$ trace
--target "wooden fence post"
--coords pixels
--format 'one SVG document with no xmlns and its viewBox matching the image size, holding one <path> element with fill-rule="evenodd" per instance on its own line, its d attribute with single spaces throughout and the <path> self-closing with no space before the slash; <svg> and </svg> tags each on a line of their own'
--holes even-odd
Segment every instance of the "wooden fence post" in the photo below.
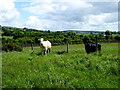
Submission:
<svg viewBox="0 0 120 90">
<path fill-rule="evenodd" d="M 98 47 L 97 40 L 97 34 L 95 37 L 96 49 L 96 51 L 98 51 Z"/>
<path fill-rule="evenodd" d="M 67 54 L 68 52 L 68 47 L 69 49 L 68 44 L 68 40 L 66 41 L 67 49 Z"/>
<path fill-rule="evenodd" d="M 41 43 L 39 41 L 39 46 L 41 50 Z"/>
<path fill-rule="evenodd" d="M 31 48 L 33 51 L 33 43 L 31 43 Z"/>
<path fill-rule="evenodd" d="M 23 44 L 21 44 L 21 48 L 23 49 Z"/>
</svg>

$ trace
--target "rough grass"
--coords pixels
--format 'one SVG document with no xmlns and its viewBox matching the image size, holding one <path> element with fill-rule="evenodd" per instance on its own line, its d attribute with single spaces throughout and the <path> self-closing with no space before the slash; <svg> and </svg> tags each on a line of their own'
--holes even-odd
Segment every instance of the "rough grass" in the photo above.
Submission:
<svg viewBox="0 0 120 90">
<path fill-rule="evenodd" d="M 84 45 L 82 44 L 74 45 L 70 45 L 69 48 L 69 53 L 65 53 L 66 47 L 67 46 L 54 46 L 51 53 L 47 55 L 41 55 L 40 53 L 40 49 L 39 47 L 35 47 L 33 52 L 30 48 L 26 48 L 21 52 L 4 52 L 2 55 L 2 84 L 3 88 L 118 88 L 118 62 L 120 59 L 118 56 L 118 44 L 116 43 L 103 43 L 102 46 L 102 52 L 100 53 L 85 54 Z"/>
</svg>

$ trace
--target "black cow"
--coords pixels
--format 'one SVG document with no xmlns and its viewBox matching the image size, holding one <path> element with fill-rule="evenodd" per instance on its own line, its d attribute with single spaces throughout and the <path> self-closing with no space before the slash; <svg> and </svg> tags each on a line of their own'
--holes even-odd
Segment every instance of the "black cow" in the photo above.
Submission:
<svg viewBox="0 0 120 90">
<path fill-rule="evenodd" d="M 92 53 L 90 52 L 95 52 L 99 51 L 100 53 L 101 49 L 101 45 L 98 43 L 91 43 L 90 44 L 89 39 L 84 38 L 83 41 L 85 45 L 85 49 L 87 54 Z"/>
</svg>

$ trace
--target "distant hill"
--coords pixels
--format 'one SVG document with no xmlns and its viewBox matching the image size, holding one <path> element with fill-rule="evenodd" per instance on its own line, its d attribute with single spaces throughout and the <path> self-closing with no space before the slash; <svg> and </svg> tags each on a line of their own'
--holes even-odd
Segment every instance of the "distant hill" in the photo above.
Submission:
<svg viewBox="0 0 120 90">
<path fill-rule="evenodd" d="M 103 31 L 83 31 L 71 30 L 66 30 L 62 32 L 69 32 L 82 33 L 106 33 Z"/>
</svg>

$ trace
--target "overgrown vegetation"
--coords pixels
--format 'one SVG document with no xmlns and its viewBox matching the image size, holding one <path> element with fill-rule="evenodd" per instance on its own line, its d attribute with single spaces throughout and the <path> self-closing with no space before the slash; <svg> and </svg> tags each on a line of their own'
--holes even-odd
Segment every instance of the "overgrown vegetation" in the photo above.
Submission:
<svg viewBox="0 0 120 90">
<path fill-rule="evenodd" d="M 3 45 L 2 50 L 7 51 L 5 52 L 12 51 L 22 51 L 22 47 L 13 43 L 7 43 Z"/>
<path fill-rule="evenodd" d="M 40 52 L 40 48 L 38 47 L 34 47 L 34 51 L 32 51 L 30 47 L 28 47 L 24 48 L 22 52 L 15 52 L 17 51 L 9 52 L 3 52 L 2 59 L 2 81 L 3 88 L 118 88 L 118 82 L 119 76 L 118 71 L 119 71 L 118 67 L 118 63 L 120 59 L 118 56 L 118 43 L 102 43 L 102 52 L 100 53 L 96 53 L 86 54 L 83 44 L 71 45 L 69 47 L 69 53 L 66 53 L 66 46 L 62 45 L 63 46 L 53 46 L 52 51 L 50 54 L 46 55 L 41 55 Z"/>
<path fill-rule="evenodd" d="M 83 43 L 82 38 L 83 40 L 84 36 L 87 36 L 91 41 L 95 41 L 96 34 L 97 36 L 98 41 L 113 40 L 119 40 L 120 38 L 120 32 L 112 32 L 108 30 L 105 32 L 94 33 L 90 33 L 86 35 L 85 33 L 79 33 L 79 34 L 75 32 L 69 32 L 65 31 L 67 32 L 62 31 L 52 32 L 49 30 L 45 30 L 47 31 L 32 29 L 24 28 L 20 28 L 10 27 L 2 26 L 2 35 L 1 40 L 2 38 L 2 43 L 3 45 L 7 43 L 14 43 L 18 45 L 18 44 L 22 45 L 20 44 L 25 45 L 29 45 L 29 47 L 31 43 L 38 44 L 39 44 L 38 39 L 42 37 L 43 38 L 51 41 L 52 43 L 52 45 L 64 45 L 66 42 L 67 39 L 69 42 L 69 44 L 79 44 Z"/>
</svg>

